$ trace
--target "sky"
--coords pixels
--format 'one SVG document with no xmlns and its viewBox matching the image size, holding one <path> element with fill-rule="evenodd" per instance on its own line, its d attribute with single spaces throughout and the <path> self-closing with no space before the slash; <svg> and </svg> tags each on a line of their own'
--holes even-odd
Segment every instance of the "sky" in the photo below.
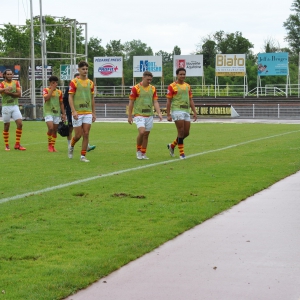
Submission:
<svg viewBox="0 0 300 300">
<path fill-rule="evenodd" d="M 24 25 L 26 19 L 30 19 L 30 2 L 32 2 L 33 16 L 40 15 L 40 3 L 42 3 L 42 14 L 75 19 L 80 23 L 87 23 L 88 40 L 91 37 L 101 39 L 103 48 L 112 40 L 121 40 L 122 43 L 134 40 L 140 40 L 152 49 L 154 54 L 161 50 L 171 53 L 176 45 L 181 49 L 181 54 L 186 55 L 195 53 L 201 41 L 216 32 L 221 30 L 227 33 L 241 32 L 243 37 L 247 39 L 254 45 L 253 53 L 264 52 L 265 41 L 272 40 L 281 47 L 289 46 L 283 39 L 287 34 L 283 24 L 292 13 L 291 9 L 293 0 L 252 0 L 248 1 L 234 0 L 211 0 L 207 1 L 199 0 L 160 0 L 144 1 L 122 0 L 27 0 L 11 0 L 9 1 L 1 1 L 1 19 L 0 24 Z"/>
</svg>

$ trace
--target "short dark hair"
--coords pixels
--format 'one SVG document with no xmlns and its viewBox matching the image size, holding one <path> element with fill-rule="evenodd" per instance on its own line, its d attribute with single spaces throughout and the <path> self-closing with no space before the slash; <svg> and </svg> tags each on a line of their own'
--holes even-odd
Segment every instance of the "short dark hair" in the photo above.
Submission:
<svg viewBox="0 0 300 300">
<path fill-rule="evenodd" d="M 176 71 L 176 75 L 178 75 L 180 71 L 184 71 L 186 74 L 186 69 L 182 67 L 178 68 Z"/>
<path fill-rule="evenodd" d="M 58 82 L 58 77 L 53 75 L 49 77 L 49 82 L 54 82 L 52 81 L 57 82 Z"/>
<path fill-rule="evenodd" d="M 85 66 L 88 67 L 88 63 L 85 61 L 80 61 L 78 64 L 78 68 L 81 68 Z"/>
<path fill-rule="evenodd" d="M 145 76 L 149 76 L 153 78 L 153 74 L 149 71 L 145 71 L 143 74 L 143 78 Z"/>
<path fill-rule="evenodd" d="M 77 71 L 74 75 L 74 79 L 75 78 L 80 75 Z"/>
</svg>

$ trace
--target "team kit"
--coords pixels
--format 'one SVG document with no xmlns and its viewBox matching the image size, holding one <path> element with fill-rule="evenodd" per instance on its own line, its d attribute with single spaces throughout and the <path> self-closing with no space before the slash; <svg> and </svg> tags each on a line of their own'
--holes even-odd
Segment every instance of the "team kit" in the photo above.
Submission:
<svg viewBox="0 0 300 300">
<path fill-rule="evenodd" d="M 68 143 L 68 157 L 72 159 L 75 146 L 81 139 L 81 149 L 79 158 L 81 162 L 90 162 L 86 154 L 97 147 L 89 144 L 89 135 L 92 123 L 96 121 L 94 90 L 94 82 L 88 78 L 88 64 L 85 60 L 78 63 L 78 72 L 74 76 L 64 94 L 57 88 L 59 80 L 57 76 L 49 76 L 49 86 L 43 89 L 43 115 L 47 128 L 48 152 L 57 152 L 55 146 L 58 132 L 61 136 L 67 137 Z M 136 142 L 136 159 L 141 160 L 148 160 L 147 150 L 149 135 L 153 125 L 154 109 L 162 122 L 162 117 L 156 89 L 151 83 L 154 75 L 149 71 L 144 71 L 141 82 L 132 87 L 129 97 L 128 112 L 128 121 L 129 125 L 136 124 L 138 132 Z M 174 122 L 177 132 L 174 140 L 166 145 L 171 157 L 175 157 L 175 148 L 178 147 L 179 159 L 185 159 L 184 140 L 189 136 L 191 120 L 197 121 L 197 114 L 192 97 L 192 91 L 190 85 L 185 82 L 186 74 L 186 68 L 181 67 L 176 70 L 176 80 L 168 86 L 166 97 L 167 101 L 166 111 L 167 121 Z M 10 125 L 11 119 L 15 121 L 16 127 L 14 150 L 25 151 L 25 147 L 21 145 L 21 140 L 23 128 L 22 118 L 18 101 L 21 96 L 21 88 L 19 82 L 13 79 L 13 71 L 7 68 L 3 73 L 3 80 L 0 84 L 0 93 L 2 97 L 2 117 L 4 125 L 3 136 L 6 151 L 10 151 Z"/>
</svg>

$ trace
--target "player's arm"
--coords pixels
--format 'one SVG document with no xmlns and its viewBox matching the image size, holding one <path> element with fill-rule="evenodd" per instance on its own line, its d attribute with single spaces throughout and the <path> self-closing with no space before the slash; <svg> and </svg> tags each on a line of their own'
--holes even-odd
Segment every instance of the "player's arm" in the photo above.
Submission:
<svg viewBox="0 0 300 300">
<path fill-rule="evenodd" d="M 132 87 L 131 93 L 130 93 L 129 97 L 128 114 L 128 123 L 130 124 L 134 123 L 133 122 L 132 114 L 134 106 L 134 102 L 138 96 L 139 96 L 137 92 L 136 87 Z"/>
<path fill-rule="evenodd" d="M 133 123 L 132 112 L 133 112 L 134 102 L 136 100 L 131 100 L 130 98 L 128 108 L 128 123 L 131 124 Z"/>
<path fill-rule="evenodd" d="M 197 119 L 197 113 L 196 111 L 194 102 L 192 97 L 193 97 L 190 85 L 189 87 L 189 96 L 190 106 L 193 112 L 193 117 L 194 123 Z"/>
<path fill-rule="evenodd" d="M 95 104 L 94 89 L 94 84 L 91 80 L 92 85 L 91 86 L 91 97 L 92 113 L 92 122 L 95 122 L 96 120 Z"/>
<path fill-rule="evenodd" d="M 2 93 L 7 92 L 11 90 L 11 87 L 5 87 L 3 83 L 0 83 L 0 93 Z"/>
<path fill-rule="evenodd" d="M 190 98 L 190 106 L 193 112 L 193 115 L 194 123 L 197 119 L 197 112 L 196 111 L 194 102 L 192 98 Z"/>
<path fill-rule="evenodd" d="M 173 90 L 171 86 L 169 85 L 167 93 L 167 100 L 166 109 L 167 117 L 167 121 L 172 121 L 171 112 L 170 114 L 171 108 L 171 104 L 173 96 Z"/>
<path fill-rule="evenodd" d="M 96 120 L 95 104 L 95 102 L 94 93 L 93 95 L 92 93 L 92 103 L 91 101 L 92 107 L 92 122 L 95 122 Z"/>
<path fill-rule="evenodd" d="M 162 119 L 161 109 L 160 111 L 160 106 L 157 100 L 154 100 L 153 105 L 154 103 L 154 107 L 157 113 L 160 120 L 161 122 L 163 118 Z"/>
<path fill-rule="evenodd" d="M 2 90 L 0 85 L 0 93 L 2 93 L 2 92 L 14 98 L 18 98 L 21 97 L 21 89 L 19 84 L 17 81 L 16 86 L 16 92 L 10 92 L 12 91 L 12 87 L 11 86 L 4 88 L 4 85 L 2 85 L 3 89 Z"/>
<path fill-rule="evenodd" d="M 62 92 L 60 91 L 59 90 L 60 95 L 59 96 L 59 100 L 61 112 L 61 116 L 63 121 L 65 122 L 66 121 L 66 117 L 65 108 L 62 96 Z"/>
<path fill-rule="evenodd" d="M 21 97 L 21 89 L 19 88 L 17 88 L 16 92 L 14 92 L 6 91 L 5 94 L 6 94 L 13 97 L 13 98 L 17 98 Z"/>
<path fill-rule="evenodd" d="M 77 120 L 78 118 L 78 116 L 74 106 L 74 95 L 73 93 L 69 93 L 69 103 L 71 110 L 72 116 L 75 117 L 73 118 Z"/>
<path fill-rule="evenodd" d="M 162 121 L 162 116 L 159 103 L 158 100 L 157 92 L 155 87 L 153 87 L 154 91 L 153 96 L 153 104 L 157 114 L 158 114 L 160 121 Z"/>
<path fill-rule="evenodd" d="M 73 80 L 70 82 L 69 89 L 69 103 L 71 111 L 71 113 L 74 119 L 76 120 L 78 119 L 78 115 L 76 109 L 75 111 L 74 100 L 74 95 L 76 92 L 76 86 Z"/>
<path fill-rule="evenodd" d="M 0 83 L 0 93 L 3 93 L 5 89 L 2 83 Z"/>
<path fill-rule="evenodd" d="M 50 100 L 52 93 L 51 91 L 51 94 L 49 90 L 48 92 L 48 89 L 45 88 L 43 91 L 43 97 L 45 102 L 49 100 Z"/>
</svg>

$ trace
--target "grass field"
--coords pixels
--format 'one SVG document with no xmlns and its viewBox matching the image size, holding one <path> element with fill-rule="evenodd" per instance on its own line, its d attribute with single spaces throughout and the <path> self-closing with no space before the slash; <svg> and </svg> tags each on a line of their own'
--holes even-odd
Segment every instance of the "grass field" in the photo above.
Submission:
<svg viewBox="0 0 300 300">
<path fill-rule="evenodd" d="M 56 154 L 47 152 L 46 125 L 42 122 L 24 122 L 22 144 L 28 151 L 4 151 L 4 143 L 1 141 L 0 221 L 0 300 L 5 299 L 61 299 L 84 287 L 146 253 L 194 226 L 229 208 L 250 196 L 300 169 L 300 126 L 291 124 L 240 124 L 218 123 L 192 123 L 191 134 L 185 141 L 186 160 L 180 160 L 169 156 L 166 144 L 174 140 L 176 133 L 174 123 L 155 123 L 150 136 L 147 154 L 151 160 L 137 160 L 135 154 L 136 127 L 125 123 L 94 123 L 89 140 L 98 147 L 87 155 L 90 163 L 79 162 L 80 146 L 76 145 L 73 159 L 68 159 L 66 138 L 58 137 Z M 10 141 L 13 147 L 15 125 L 12 123 Z"/>
</svg>

